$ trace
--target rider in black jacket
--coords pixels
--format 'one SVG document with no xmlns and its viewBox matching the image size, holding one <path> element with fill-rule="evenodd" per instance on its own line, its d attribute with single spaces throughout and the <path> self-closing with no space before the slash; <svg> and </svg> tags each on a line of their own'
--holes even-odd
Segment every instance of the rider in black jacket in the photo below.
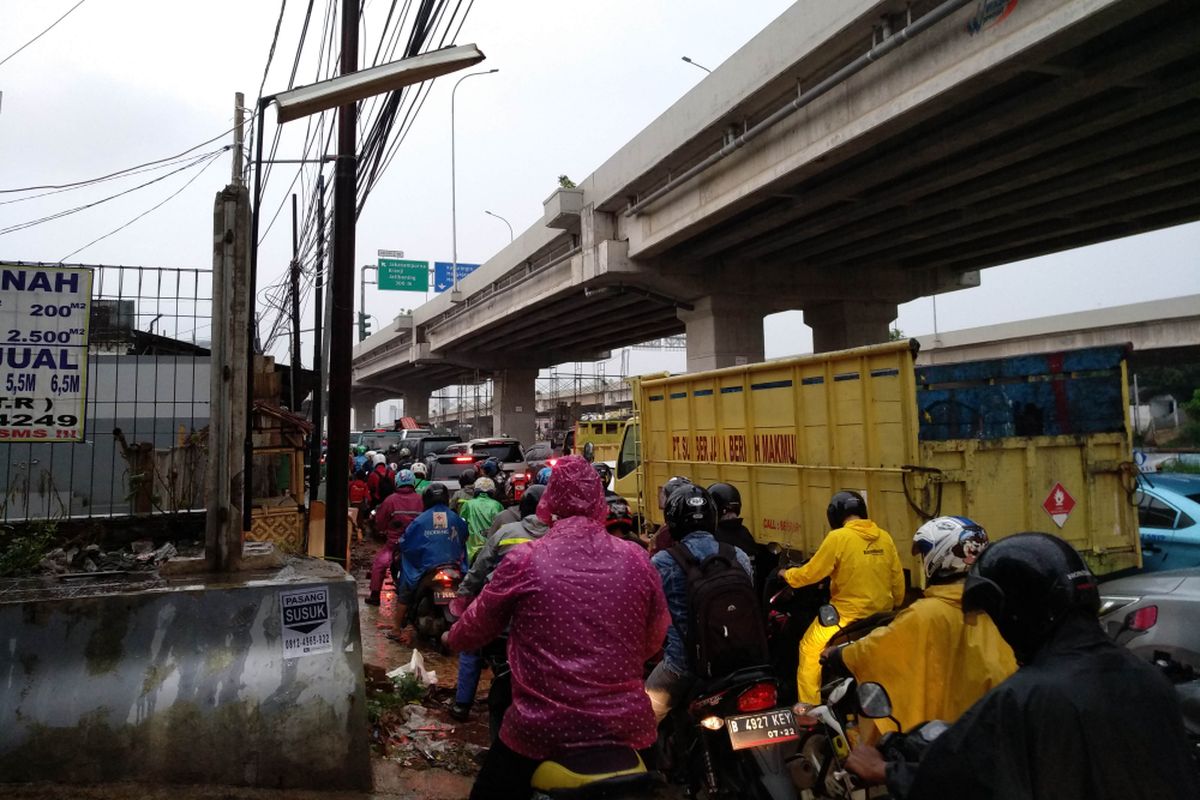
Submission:
<svg viewBox="0 0 1200 800">
<path fill-rule="evenodd" d="M 1177 700 L 1172 687 L 1157 669 L 1107 639 L 1096 619 L 1099 600 L 1095 580 L 1076 552 L 1062 540 L 1046 534 L 1030 533 L 1008 537 L 987 548 L 969 575 L 963 595 L 964 610 L 982 610 L 990 615 L 1022 665 L 1014 675 L 987 694 L 930 745 L 918 764 L 901 761 L 885 762 L 877 750 L 868 746 L 856 747 L 846 766 L 869 783 L 886 782 L 893 797 L 907 800 L 955 797 L 1045 800 L 1189 800 L 1200 797 L 1200 783 L 1188 750 Z"/>
</svg>

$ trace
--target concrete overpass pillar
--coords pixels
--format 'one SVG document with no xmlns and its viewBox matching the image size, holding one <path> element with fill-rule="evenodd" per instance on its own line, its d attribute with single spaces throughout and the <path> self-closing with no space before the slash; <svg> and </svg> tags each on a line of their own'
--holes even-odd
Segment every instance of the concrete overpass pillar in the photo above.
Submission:
<svg viewBox="0 0 1200 800">
<path fill-rule="evenodd" d="M 366 430 L 374 427 L 375 423 L 375 411 L 377 406 L 377 402 L 373 400 L 365 400 L 355 399 L 352 401 L 353 421 L 354 430 Z"/>
<path fill-rule="evenodd" d="M 679 310 L 678 316 L 685 324 L 687 340 L 687 371 L 707 370 L 762 361 L 764 356 L 763 310 L 751 298 L 740 296 L 722 296 L 710 295 L 697 300 L 692 311 Z"/>
<path fill-rule="evenodd" d="M 420 422 L 424 423 L 429 421 L 430 392 L 423 389 L 409 389 L 402 393 L 404 416 L 411 417 Z"/>
<path fill-rule="evenodd" d="M 898 314 L 897 304 L 884 301 L 843 300 L 804 307 L 804 322 L 813 329 L 814 352 L 819 353 L 885 342 L 889 340 L 890 329 Z"/>
<path fill-rule="evenodd" d="M 518 439 L 526 446 L 535 441 L 536 393 L 535 383 L 538 373 L 537 369 L 509 369 L 495 372 L 493 376 L 493 431 L 495 435 L 507 435 Z"/>
</svg>

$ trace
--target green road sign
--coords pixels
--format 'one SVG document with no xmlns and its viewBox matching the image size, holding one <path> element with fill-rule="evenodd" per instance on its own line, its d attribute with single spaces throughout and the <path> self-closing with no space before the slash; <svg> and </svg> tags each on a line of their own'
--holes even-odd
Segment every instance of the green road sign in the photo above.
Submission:
<svg viewBox="0 0 1200 800">
<path fill-rule="evenodd" d="M 427 292 L 429 287 L 429 262 L 425 261 L 378 258 L 378 288 L 382 290 Z"/>
</svg>

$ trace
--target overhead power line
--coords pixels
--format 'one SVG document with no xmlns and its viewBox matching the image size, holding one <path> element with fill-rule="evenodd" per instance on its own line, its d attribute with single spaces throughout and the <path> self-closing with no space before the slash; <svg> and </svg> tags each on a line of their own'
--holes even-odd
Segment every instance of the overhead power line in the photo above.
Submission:
<svg viewBox="0 0 1200 800">
<path fill-rule="evenodd" d="M 87 0 L 80 0 L 77 3 L 45 29 L 39 33 L 23 45 L 0 61 L 0 66 L 2 66 L 18 54 L 38 40 L 64 20 L 68 16 Z"/>
<path fill-rule="evenodd" d="M 197 156 L 178 168 L 140 184 L 89 203 L 84 204 L 39 218 L 18 223 L 0 229 L 0 235 L 4 235 L 45 223 L 86 210 L 159 182 L 173 175 L 193 167 L 208 159 L 214 159 L 231 147 L 231 145 Z"/>
<path fill-rule="evenodd" d="M 95 244 L 123 230 L 159 208 L 181 193 L 200 177 L 209 167 L 218 160 L 223 150 L 209 156 L 208 160 L 200 170 L 181 186 L 161 201 L 142 212 L 123 224 L 62 257 L 59 261 L 62 262 Z"/>
<path fill-rule="evenodd" d="M 61 184 L 34 185 L 26 187 L 6 189 L 0 189 L 0 194 L 8 194 L 44 190 L 61 190 L 90 185 L 131 174 L 143 171 L 150 167 L 176 161 L 201 147 L 214 142 L 225 137 L 234 130 L 234 126 L 177 154 L 125 168 L 99 177 Z"/>
</svg>

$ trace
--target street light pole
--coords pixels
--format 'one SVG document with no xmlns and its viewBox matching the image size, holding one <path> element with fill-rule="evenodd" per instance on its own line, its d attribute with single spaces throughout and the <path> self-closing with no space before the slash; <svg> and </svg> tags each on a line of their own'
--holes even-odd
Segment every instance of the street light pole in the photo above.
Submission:
<svg viewBox="0 0 1200 800">
<path fill-rule="evenodd" d="M 697 63 L 687 56 L 682 56 L 681 60 L 685 62 L 703 70 L 707 73 L 711 74 L 712 70 Z"/>
<path fill-rule="evenodd" d="M 465 80 L 471 77 L 496 73 L 499 69 L 470 73 L 459 78 L 452 89 L 451 106 L 451 129 L 450 133 L 451 153 L 452 235 L 452 266 L 453 286 L 451 294 L 451 301 L 456 302 L 460 299 L 459 290 L 457 251 L 456 206 L 456 172 L 455 137 L 455 97 L 458 86 Z"/>
<path fill-rule="evenodd" d="M 260 98 L 257 108 L 253 198 L 248 277 L 249 285 L 246 366 L 246 434 L 244 439 L 243 532 L 250 533 L 252 521 L 252 492 L 253 454 L 252 437 L 254 342 L 256 335 L 255 300 L 260 216 L 263 193 L 262 179 L 264 111 L 271 104 L 277 105 L 277 121 L 281 124 L 338 107 L 338 154 L 336 158 L 333 256 L 330 277 L 329 368 L 330 400 L 328 414 L 328 497 L 326 528 L 326 555 L 338 562 L 345 562 L 348 509 L 350 394 L 352 370 L 354 295 L 354 239 L 356 215 L 356 104 L 367 97 L 408 86 L 477 64 L 486 57 L 475 45 L 453 46 L 357 71 L 359 0 L 343 0 L 342 51 L 341 74 L 337 77 Z"/>
<path fill-rule="evenodd" d="M 485 210 L 484 213 L 488 215 L 496 218 L 502 221 L 508 228 L 510 235 L 510 243 L 514 240 L 513 229 L 510 223 L 503 217 L 488 210 Z"/>
</svg>

